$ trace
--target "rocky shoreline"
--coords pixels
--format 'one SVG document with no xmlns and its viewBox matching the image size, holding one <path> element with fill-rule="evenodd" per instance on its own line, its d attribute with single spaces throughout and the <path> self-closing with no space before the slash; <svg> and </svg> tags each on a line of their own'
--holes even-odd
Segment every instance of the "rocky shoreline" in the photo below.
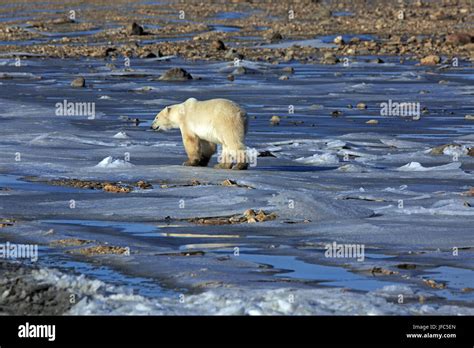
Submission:
<svg viewBox="0 0 474 348">
<path fill-rule="evenodd" d="M 173 55 L 192 60 L 231 60 L 235 58 L 271 62 L 276 64 L 289 61 L 334 64 L 342 61 L 341 57 L 398 55 L 430 65 L 449 63 L 455 58 L 474 61 L 474 41 L 472 5 L 469 0 L 434 2 L 415 1 L 404 4 L 391 1 L 379 1 L 373 5 L 363 2 L 340 1 L 324 4 L 317 1 L 301 1 L 291 4 L 279 1 L 252 2 L 236 1 L 231 3 L 210 1 L 208 6 L 203 6 L 198 2 L 185 2 L 174 1 L 160 6 L 137 2 L 131 5 L 124 1 L 114 2 L 113 7 L 106 2 L 89 0 L 85 2 L 71 1 L 66 4 L 55 2 L 44 4 L 32 4 L 22 0 L 11 6 L 0 8 L 0 16 L 6 17 L 13 12 L 16 16 L 0 22 L 0 53 L 9 56 L 25 56 L 29 54 L 61 58 L 86 57 L 120 59 L 124 57 L 135 58 L 154 58 Z M 315 39 L 320 36 L 331 44 L 320 46 L 300 44 L 301 40 Z M 23 16 L 28 14 L 29 20 L 25 21 Z"/>
</svg>

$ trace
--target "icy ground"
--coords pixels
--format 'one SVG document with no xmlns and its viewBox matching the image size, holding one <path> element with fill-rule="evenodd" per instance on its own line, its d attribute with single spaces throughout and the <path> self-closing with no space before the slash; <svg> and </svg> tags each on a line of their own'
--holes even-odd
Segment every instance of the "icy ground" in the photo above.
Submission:
<svg viewBox="0 0 474 348">
<path fill-rule="evenodd" d="M 283 73 L 280 66 L 243 62 L 251 73 L 238 76 L 233 83 L 225 80 L 230 68 L 227 64 L 189 63 L 181 61 L 132 60 L 132 69 L 124 71 L 119 60 L 114 70 L 102 60 L 66 61 L 34 58 L 25 60 L 19 69 L 12 59 L 0 59 L 0 157 L 0 218 L 14 218 L 16 224 L 0 229 L 0 239 L 40 244 L 38 280 L 76 287 L 83 298 L 70 313 L 260 314 L 473 314 L 473 242 L 474 197 L 465 194 L 473 185 L 474 157 L 467 151 L 474 146 L 474 122 L 463 117 L 474 112 L 473 68 L 466 67 L 441 69 L 402 65 L 388 58 L 386 64 L 351 63 L 349 67 L 290 64 L 296 71 L 286 82 L 278 79 Z M 241 172 L 180 166 L 185 159 L 179 132 L 157 133 L 149 130 L 150 121 L 162 107 L 193 97 L 204 99 L 216 97 L 230 98 L 245 107 L 251 116 L 247 146 L 269 152 L 276 157 L 259 157 L 257 166 Z M 148 181 L 154 188 L 124 194 L 50 185 L 45 181 L 62 178 L 129 182 Z M 225 225 L 197 225 L 184 219 L 238 215 L 250 208 L 278 214 L 274 221 Z M 77 246 L 57 246 L 51 242 L 70 238 L 129 248 L 130 255 L 85 256 L 74 252 Z M 390 100 L 418 102 L 429 111 L 419 119 L 380 116 L 380 103 Z M 332 242 L 365 245 L 365 260 L 324 257 L 325 245 Z M 55 116 L 55 103 L 66 101 L 95 103 L 96 116 Z M 172 83 L 155 80 L 167 67 L 182 66 L 199 79 L 183 83 Z M 68 85 L 79 73 L 86 78 L 87 88 L 77 90 Z M 275 114 L 282 118 L 279 126 L 271 126 L 269 120 Z M 363 101 L 369 107 L 360 111 L 354 105 Z M 221 185 L 228 178 L 241 186 Z M 449 144 L 437 155 L 431 149 Z M 145 121 L 138 126 L 124 117 Z M 343 112 L 338 118 L 330 115 L 335 109 Z M 374 118 L 380 122 L 374 126 L 365 122 Z"/>
</svg>

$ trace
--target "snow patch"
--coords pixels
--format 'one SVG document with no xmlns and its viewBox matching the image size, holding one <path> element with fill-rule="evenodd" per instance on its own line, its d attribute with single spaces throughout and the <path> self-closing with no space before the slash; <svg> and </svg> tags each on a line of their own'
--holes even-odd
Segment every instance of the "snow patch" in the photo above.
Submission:
<svg viewBox="0 0 474 348">
<path fill-rule="evenodd" d="M 455 162 L 444 165 L 431 167 L 426 167 L 422 166 L 419 162 L 411 162 L 407 164 L 396 169 L 399 171 L 443 171 L 459 169 L 461 166 L 461 162 Z"/>
<path fill-rule="evenodd" d="M 120 132 L 119 132 L 113 136 L 113 138 L 118 139 L 127 139 L 130 137 L 126 134 L 127 133 L 122 131 Z"/>
<path fill-rule="evenodd" d="M 129 168 L 135 166 L 129 162 L 119 159 L 115 159 L 111 156 L 109 156 L 105 158 L 94 167 L 101 168 L 107 168 L 111 169 L 118 168 Z"/>
<path fill-rule="evenodd" d="M 329 153 L 325 153 L 323 154 L 315 154 L 309 157 L 305 157 L 297 158 L 296 161 L 301 162 L 307 164 L 320 165 L 324 165 L 331 164 L 329 165 L 337 164 L 339 163 L 339 159 L 336 155 Z"/>
</svg>

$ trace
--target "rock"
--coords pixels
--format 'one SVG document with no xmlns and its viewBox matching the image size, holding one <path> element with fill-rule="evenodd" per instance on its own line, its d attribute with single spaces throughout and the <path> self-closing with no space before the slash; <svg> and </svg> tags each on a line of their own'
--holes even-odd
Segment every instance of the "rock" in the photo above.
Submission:
<svg viewBox="0 0 474 348">
<path fill-rule="evenodd" d="M 230 73 L 227 77 L 227 80 L 232 81 L 236 80 L 235 79 L 235 76 L 231 74 Z"/>
<path fill-rule="evenodd" d="M 281 120 L 282 119 L 278 116 L 275 115 L 271 117 L 270 121 L 272 125 L 279 125 L 279 124 Z"/>
<path fill-rule="evenodd" d="M 333 42 L 338 45 L 344 45 L 345 43 L 342 37 L 343 36 L 338 36 L 334 38 Z"/>
<path fill-rule="evenodd" d="M 52 24 L 57 25 L 61 25 L 75 23 L 75 21 L 67 17 L 63 17 L 65 18 L 57 18 L 51 21 Z"/>
<path fill-rule="evenodd" d="M 232 48 L 231 48 L 226 52 L 225 57 L 227 59 L 234 59 L 236 58 L 240 60 L 244 59 L 244 56 L 242 54 L 238 53 L 236 49 Z"/>
<path fill-rule="evenodd" d="M 247 68 L 246 68 L 242 66 L 238 66 L 240 67 L 236 67 L 232 72 L 233 75 L 244 75 L 248 73 L 248 72 Z"/>
<path fill-rule="evenodd" d="M 446 284 L 441 282 L 436 282 L 435 280 L 429 279 L 423 279 L 423 283 L 428 286 L 432 288 L 439 289 L 444 289 L 446 288 Z"/>
<path fill-rule="evenodd" d="M 229 179 L 224 180 L 221 184 L 223 186 L 230 186 L 230 187 L 234 186 L 238 186 L 237 182 L 233 180 Z"/>
<path fill-rule="evenodd" d="M 168 70 L 164 73 L 164 74 L 160 76 L 159 80 L 170 81 L 184 81 L 193 79 L 192 75 L 185 70 L 181 68 L 172 68 Z"/>
<path fill-rule="evenodd" d="M 421 65 L 425 65 L 430 66 L 439 64 L 441 62 L 441 58 L 439 56 L 435 55 L 430 55 L 421 59 L 420 62 Z"/>
<path fill-rule="evenodd" d="M 276 158 L 276 156 L 274 154 L 267 150 L 259 152 L 258 157 L 272 157 Z"/>
<path fill-rule="evenodd" d="M 269 40 L 271 42 L 275 42 L 279 41 L 283 39 L 283 37 L 280 32 L 275 32 L 270 35 Z"/>
<path fill-rule="evenodd" d="M 153 58 L 162 57 L 162 53 L 159 51 L 154 52 L 150 51 L 146 50 L 148 51 L 143 52 L 140 57 L 143 58 Z"/>
<path fill-rule="evenodd" d="M 372 119 L 372 120 L 367 121 L 366 124 L 372 125 L 376 125 L 380 122 L 377 120 Z"/>
<path fill-rule="evenodd" d="M 141 180 L 136 183 L 136 186 L 141 189 L 151 189 L 154 187 L 151 184 L 142 180 Z"/>
<path fill-rule="evenodd" d="M 226 48 L 225 44 L 220 40 L 215 40 L 211 42 L 211 47 L 215 50 L 225 50 Z"/>
<path fill-rule="evenodd" d="M 342 111 L 338 110 L 335 110 L 331 112 L 331 116 L 333 117 L 337 117 L 343 114 Z"/>
<path fill-rule="evenodd" d="M 243 214 L 243 218 L 246 219 L 248 223 L 262 222 L 275 219 L 277 217 L 275 213 L 272 213 L 268 214 L 262 210 L 260 210 L 256 212 L 252 209 L 247 209 Z M 245 221 L 240 221 L 243 222 Z"/>
<path fill-rule="evenodd" d="M 469 43 L 474 42 L 474 36 L 472 36 L 466 33 L 454 33 L 456 34 L 447 35 L 445 40 L 447 44 L 449 44 L 457 46 L 469 44 Z"/>
<path fill-rule="evenodd" d="M 377 58 L 370 60 L 369 63 L 378 64 L 383 64 L 384 62 L 383 60 L 379 58 Z"/>
<path fill-rule="evenodd" d="M 332 65 L 338 63 L 339 61 L 339 60 L 334 54 L 330 52 L 326 52 L 321 62 L 324 64 L 328 64 Z"/>
<path fill-rule="evenodd" d="M 92 256 L 93 255 L 116 254 L 121 255 L 128 255 L 129 253 L 129 248 L 125 247 L 117 246 L 103 245 L 99 245 L 101 246 L 95 246 L 86 248 L 78 249 L 74 249 L 67 252 L 72 253 L 76 253 L 76 252 L 80 254 Z"/>
<path fill-rule="evenodd" d="M 357 108 L 361 110 L 363 109 L 367 109 L 367 108 L 366 104 L 361 102 L 362 103 L 358 103 L 356 106 Z"/>
<path fill-rule="evenodd" d="M 82 77 L 78 77 L 71 82 L 71 86 L 75 88 L 80 88 L 85 87 L 85 79 Z"/>
<path fill-rule="evenodd" d="M 104 54 L 102 54 L 106 57 L 114 55 L 117 53 L 117 49 L 114 47 L 109 47 L 104 50 Z"/>
<path fill-rule="evenodd" d="M 107 192 L 120 193 L 128 193 L 132 191 L 133 190 L 129 187 L 116 184 L 109 183 L 109 184 L 104 185 L 103 190 Z"/>
<path fill-rule="evenodd" d="M 361 42 L 360 38 L 356 37 L 354 37 L 350 39 L 349 43 L 352 44 L 359 44 Z"/>
<path fill-rule="evenodd" d="M 282 70 L 282 72 L 293 74 L 294 72 L 294 68 L 292 67 L 284 67 Z"/>
<path fill-rule="evenodd" d="M 144 35 L 144 31 L 143 27 L 139 25 L 135 22 L 134 22 L 128 26 L 127 29 L 127 33 L 130 35 Z"/>
</svg>

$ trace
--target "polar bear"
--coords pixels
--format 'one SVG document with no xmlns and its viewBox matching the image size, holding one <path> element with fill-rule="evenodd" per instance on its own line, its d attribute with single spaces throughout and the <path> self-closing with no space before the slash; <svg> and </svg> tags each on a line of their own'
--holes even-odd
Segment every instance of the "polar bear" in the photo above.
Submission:
<svg viewBox="0 0 474 348">
<path fill-rule="evenodd" d="M 212 156 L 216 152 L 217 144 L 222 145 L 222 152 L 218 164 L 215 168 L 240 170 L 249 168 L 244 140 L 248 127 L 248 120 L 247 113 L 235 103 L 226 99 L 212 99 L 204 101 L 199 101 L 194 98 L 189 98 L 185 102 L 165 107 L 155 118 L 151 128 L 157 130 L 180 129 L 185 149 L 189 159 L 182 165 L 193 166 L 207 166 Z"/>
</svg>

